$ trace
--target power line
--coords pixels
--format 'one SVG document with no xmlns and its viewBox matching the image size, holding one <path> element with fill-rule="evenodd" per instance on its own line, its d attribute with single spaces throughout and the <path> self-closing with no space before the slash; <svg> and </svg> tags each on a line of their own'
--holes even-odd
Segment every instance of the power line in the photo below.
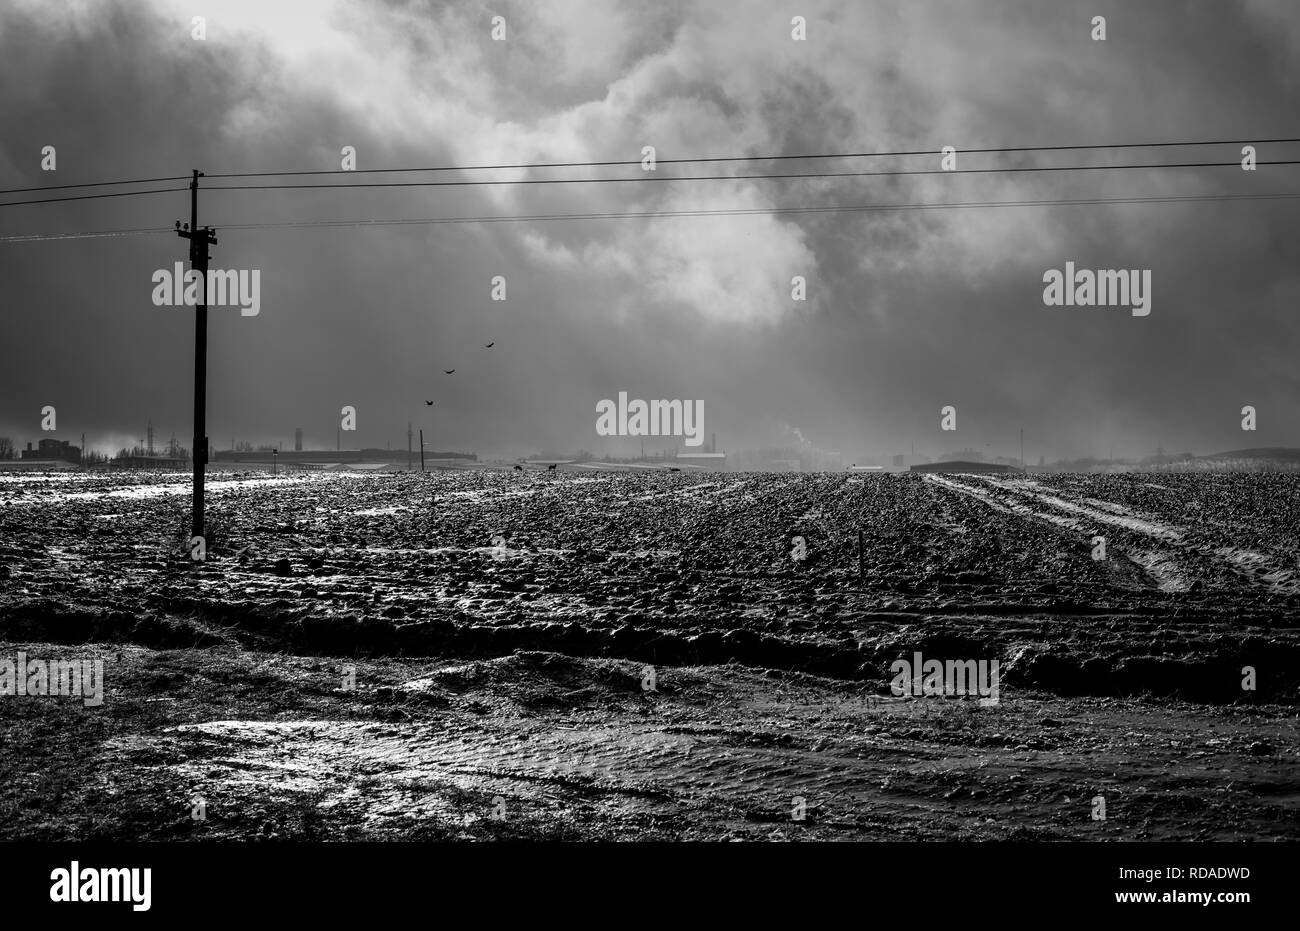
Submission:
<svg viewBox="0 0 1300 931">
<path fill-rule="evenodd" d="M 1224 167 L 1240 167 L 1240 161 L 1159 164 L 986 168 L 948 171 L 941 169 L 869 172 L 790 173 L 770 174 L 685 176 L 660 176 L 648 174 L 629 178 L 594 178 L 376 182 L 367 183 L 232 185 L 207 187 L 207 191 L 383 188 L 420 187 L 441 187 L 629 183 L 690 181 L 814 179 L 819 178 L 871 177 L 1074 171 L 1095 171 Z M 1259 166 L 1300 164 L 1300 159 L 1268 162 L 1257 162 Z"/>
<path fill-rule="evenodd" d="M 1247 139 L 1138 143 L 1009 147 L 957 149 L 960 154 L 989 154 L 1043 151 L 1071 151 L 1217 145 L 1233 145 L 1244 142 L 1256 145 L 1300 142 L 1300 138 L 1252 140 Z M 882 152 L 831 153 L 793 155 L 763 155 L 656 159 L 656 164 L 677 164 L 793 160 L 818 160 L 852 158 L 907 157 L 941 154 L 939 148 L 925 150 Z M 349 170 L 347 174 L 435 172 L 582 167 L 607 167 L 640 165 L 642 160 L 531 163 L 491 165 L 361 169 Z M 233 178 L 340 174 L 339 170 L 320 170 L 220 173 L 208 173 L 207 178 Z"/>
<path fill-rule="evenodd" d="M 176 176 L 172 177 L 166 177 L 130 180 L 109 181 L 45 186 L 0 190 L 0 195 L 77 188 L 96 187 L 131 184 L 159 183 L 164 182 L 188 180 L 186 176 Z"/>
<path fill-rule="evenodd" d="M 1213 145 L 1234 145 L 1245 142 L 1254 145 L 1297 143 L 1300 138 L 1256 139 L 1242 137 L 1237 139 L 1131 143 L 965 148 L 955 147 L 959 154 L 1002 154 L 1009 153 L 1204 146 Z M 939 148 L 925 150 L 787 155 L 755 155 L 656 159 L 656 164 L 698 164 L 707 163 L 897 157 L 910 157 L 941 154 Z M 346 172 L 350 174 L 436 172 L 583 167 L 606 167 L 640 165 L 642 160 L 604 160 L 596 161 L 522 163 L 518 164 L 359 169 Z M 66 189 L 190 180 L 188 175 L 129 180 L 117 180 L 8 189 L 0 189 L 0 195 Z M 342 173 L 339 169 L 319 170 L 217 173 L 206 173 L 207 178 L 230 178 L 329 175 Z"/>
<path fill-rule="evenodd" d="M 696 217 L 703 216 L 792 215 L 822 213 L 1059 206 L 1090 206 L 1122 204 L 1239 201 L 1300 199 L 1300 192 L 1276 192 L 1272 193 L 1203 195 L 1172 195 L 1008 201 L 842 205 L 774 208 L 724 208 L 689 210 L 458 217 L 394 218 L 347 220 L 319 220 L 213 225 L 222 230 L 249 230 L 303 228 L 333 228 L 400 225 L 428 225 L 507 222 L 559 221 L 570 220 Z M 9 243 L 150 234 L 173 233 L 173 229 L 160 227 L 49 234 L 19 234 L 0 237 L 0 243 Z"/>
<path fill-rule="evenodd" d="M 42 233 L 20 234 L 0 237 L 0 243 L 7 242 L 15 242 L 113 237 L 144 234 L 173 233 L 174 228 L 144 228 L 65 233 L 40 234 Z"/>
<path fill-rule="evenodd" d="M 1239 161 L 1223 162 L 1171 163 L 1116 165 L 1013 167 L 954 170 L 932 169 L 874 172 L 779 173 L 769 174 L 685 176 L 662 176 L 650 175 L 628 178 L 515 179 L 511 180 L 445 181 L 354 182 L 318 184 L 256 185 L 231 185 L 207 187 L 208 191 L 358 188 L 543 185 L 561 184 L 627 183 L 689 181 L 813 179 L 822 178 L 872 177 L 1073 171 L 1094 171 L 1223 167 L 1239 167 Z M 96 194 L 0 203 L 1 207 L 178 192 L 187 188 L 170 188 L 153 190 Z M 1257 162 L 1259 166 L 1300 164 L 1300 159 L 1267 162 Z"/>
<path fill-rule="evenodd" d="M 67 197 L 37 199 L 24 201 L 0 203 L 0 207 L 4 207 L 33 204 L 55 203 L 87 200 L 178 192 L 188 190 L 184 188 L 169 188 L 143 191 L 135 191 L 82 195 Z"/>
</svg>

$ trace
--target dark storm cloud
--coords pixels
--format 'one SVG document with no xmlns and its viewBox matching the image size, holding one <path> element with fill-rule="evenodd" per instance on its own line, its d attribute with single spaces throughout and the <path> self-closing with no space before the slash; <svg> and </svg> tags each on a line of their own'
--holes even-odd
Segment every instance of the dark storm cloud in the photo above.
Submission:
<svg viewBox="0 0 1300 931">
<path fill-rule="evenodd" d="M 262 314 L 213 313 L 208 430 L 218 447 L 234 438 L 288 439 L 297 425 L 317 444 L 332 444 L 342 404 L 359 408 L 358 445 L 401 444 L 410 419 L 441 447 L 520 453 L 541 447 L 634 450 L 595 436 L 595 401 L 609 397 L 703 398 L 706 428 L 726 447 L 790 442 L 792 431 L 847 454 L 984 446 L 1014 454 L 1021 426 L 1030 456 L 1123 453 L 1297 443 L 1295 200 L 300 230 L 235 230 L 233 224 L 297 219 L 415 217 L 1297 191 L 1297 167 L 1231 169 L 377 191 L 213 192 L 202 196 L 202 220 L 220 227 L 214 266 L 262 269 Z M 221 4 L 210 11 L 207 43 L 190 39 L 188 6 L 90 3 L 67 14 L 24 3 L 0 21 L 0 187 L 257 169 L 337 169 L 340 146 L 356 145 L 361 167 L 637 158 L 652 143 L 661 157 L 1211 139 L 1293 135 L 1300 14 L 1290 4 L 1094 3 L 1085 11 L 1033 3 L 803 4 L 553 4 Z M 5 340 L 0 341 L 0 433 L 34 440 L 42 404 L 59 406 L 61 435 L 140 437 L 148 417 L 165 433 L 189 434 L 191 323 L 186 310 L 151 306 L 149 274 L 184 257 L 183 243 L 169 234 L 0 245 Z M 180 194 L 0 210 L 0 233 L 169 226 L 189 210 Z M 1118 309 L 1043 307 L 1042 273 L 1065 265 L 1153 270 L 1153 314 L 1139 320 Z M 962 166 L 1238 160 L 1237 142 L 1223 147 L 963 158 Z M 735 172 L 935 167 L 936 159 L 761 163 Z M 1260 409 L 1258 434 L 1237 430 L 1242 404 Z M 40 146 L 58 146 L 59 172 L 39 172 Z M 510 23 L 507 43 L 491 42 L 489 18 L 500 13 Z M 958 407 L 958 433 L 937 430 L 942 405 Z M 1296 146 L 1260 146 L 1261 160 L 1300 157 Z M 790 302 L 791 276 L 808 278 L 810 302 Z M 789 40 L 793 13 L 807 16 L 809 41 Z M 1090 41 L 1091 16 L 1108 17 L 1107 42 Z M 660 173 L 714 174 L 717 166 L 661 166 Z M 490 300 L 492 276 L 507 277 L 509 301 Z"/>
</svg>

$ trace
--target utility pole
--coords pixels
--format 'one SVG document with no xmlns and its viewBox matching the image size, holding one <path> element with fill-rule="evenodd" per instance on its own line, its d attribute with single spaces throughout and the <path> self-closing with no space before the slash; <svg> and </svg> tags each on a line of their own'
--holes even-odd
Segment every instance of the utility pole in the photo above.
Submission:
<svg viewBox="0 0 1300 931">
<path fill-rule="evenodd" d="M 419 430 L 420 436 L 421 467 L 422 474 L 425 470 L 424 449 L 423 433 L 422 428 Z"/>
<path fill-rule="evenodd" d="M 191 222 L 182 230 L 180 220 L 176 221 L 177 235 L 189 241 L 190 270 L 199 272 L 199 301 L 195 309 L 195 380 L 194 405 L 192 536 L 204 536 L 204 480 L 208 446 L 205 421 L 206 405 L 206 344 L 207 330 L 206 277 L 209 259 L 208 246 L 218 244 L 214 231 L 206 226 L 200 231 L 197 220 L 198 180 L 204 174 L 194 168 L 191 183 Z"/>
</svg>

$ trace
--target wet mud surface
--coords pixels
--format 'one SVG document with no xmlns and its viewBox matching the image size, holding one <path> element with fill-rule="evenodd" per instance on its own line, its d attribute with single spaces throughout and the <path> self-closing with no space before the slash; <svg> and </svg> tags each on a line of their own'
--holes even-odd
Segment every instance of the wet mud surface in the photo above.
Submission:
<svg viewBox="0 0 1300 931">
<path fill-rule="evenodd" d="M 419 475 L 210 475 L 208 561 L 189 560 L 187 475 L 0 475 L 0 656 L 103 657 L 105 703 L 88 709 L 75 697 L 0 696 L 0 836 L 9 838 L 1116 839 L 1280 839 L 1298 836 L 1300 795 L 1300 574 L 1296 479 L 1268 474 L 1088 476 L 629 474 L 451 471 Z M 898 697 L 890 691 L 892 661 L 920 654 L 939 660 L 999 660 L 1000 700 L 990 707 L 968 697 Z M 1255 689 L 1243 689 L 1243 667 L 1254 668 Z"/>
</svg>

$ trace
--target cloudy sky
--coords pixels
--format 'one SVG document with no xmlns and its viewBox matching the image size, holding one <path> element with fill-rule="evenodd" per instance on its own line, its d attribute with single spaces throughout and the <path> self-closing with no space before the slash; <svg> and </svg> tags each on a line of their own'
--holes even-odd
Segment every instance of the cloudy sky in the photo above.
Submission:
<svg viewBox="0 0 1300 931">
<path fill-rule="evenodd" d="M 286 441 L 300 425 L 310 445 L 332 447 L 343 404 L 359 411 L 353 445 L 404 447 L 408 419 L 439 447 L 513 456 L 544 448 L 632 452 L 639 441 L 596 436 L 596 401 L 618 396 L 704 400 L 704 427 L 724 449 L 805 442 L 853 458 L 909 450 L 932 454 L 967 446 L 1015 456 L 1022 427 L 1028 458 L 1123 454 L 1300 444 L 1298 199 L 1279 199 L 298 228 L 266 226 L 290 221 L 517 216 L 1300 192 L 1300 165 L 1261 166 L 1254 174 L 1233 167 L 746 180 L 322 190 L 206 191 L 199 220 L 219 228 L 213 267 L 261 270 L 261 313 L 211 312 L 208 433 L 219 449 L 236 439 Z M 638 160 L 650 144 L 661 158 L 922 151 L 921 157 L 660 164 L 655 177 L 938 169 L 938 150 L 1224 140 L 1217 146 L 959 156 L 959 169 L 1232 161 L 1253 141 L 1300 136 L 1300 7 L 1292 0 L 1046 3 L 960 0 L 906 2 L 530 0 L 516 3 L 6 0 L 0 33 L 0 189 L 232 172 L 338 170 L 342 146 L 356 147 L 358 169 Z M 142 437 L 146 421 L 188 443 L 192 397 L 192 311 L 152 305 L 152 273 L 186 257 L 171 224 L 189 216 L 187 192 L 0 208 L 0 434 L 37 440 L 42 405 L 57 407 L 59 436 L 115 447 Z M 1116 308 L 1044 307 L 1043 273 L 1068 261 L 1090 268 L 1150 269 L 1153 301 L 1147 318 Z M 633 165 L 590 168 L 204 180 L 204 184 L 646 177 Z M 6 235 L 141 229 L 159 233 L 6 243 Z M 1259 161 L 1300 160 L 1300 143 L 1258 145 Z M 1242 433 L 1240 409 L 1257 407 L 1258 433 Z M 939 431 L 942 406 L 957 408 L 957 432 Z M 56 147 L 57 172 L 41 171 L 42 147 Z M 792 277 L 807 279 L 807 301 L 791 300 Z M 507 301 L 492 301 L 492 278 L 506 278 Z M 792 40 L 792 16 L 806 19 L 806 41 Z M 1090 38 L 1097 15 L 1107 17 L 1105 42 Z M 505 17 L 506 40 L 491 39 L 493 16 Z M 191 37 L 195 15 L 206 17 L 206 40 Z M 3 202 L 60 194 L 3 194 Z"/>
</svg>

